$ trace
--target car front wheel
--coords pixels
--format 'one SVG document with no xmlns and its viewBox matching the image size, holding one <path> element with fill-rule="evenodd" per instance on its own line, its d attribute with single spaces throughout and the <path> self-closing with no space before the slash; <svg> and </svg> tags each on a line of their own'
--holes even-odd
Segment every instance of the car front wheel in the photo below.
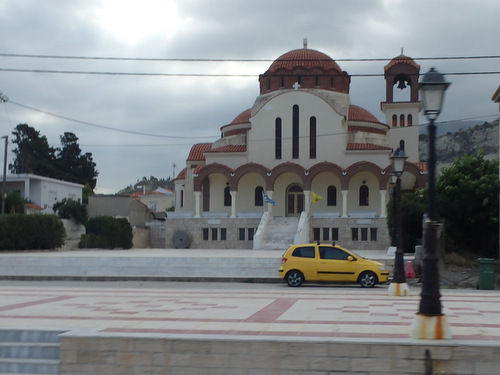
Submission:
<svg viewBox="0 0 500 375">
<path fill-rule="evenodd" d="M 286 281 L 289 287 L 297 287 L 301 286 L 304 281 L 304 277 L 302 273 L 301 272 L 296 270 L 292 270 L 287 273 L 286 277 Z"/>
<path fill-rule="evenodd" d="M 366 288 L 370 288 L 374 287 L 377 283 L 377 278 L 376 274 L 370 271 L 365 271 L 360 275 L 359 280 L 360 286 Z"/>
</svg>

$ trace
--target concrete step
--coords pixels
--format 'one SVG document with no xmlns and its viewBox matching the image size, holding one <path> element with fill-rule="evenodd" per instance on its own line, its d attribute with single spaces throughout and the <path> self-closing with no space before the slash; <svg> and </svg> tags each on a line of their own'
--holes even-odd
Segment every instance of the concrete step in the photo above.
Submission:
<svg viewBox="0 0 500 375">
<path fill-rule="evenodd" d="M 29 374 L 33 375 L 50 374 L 59 374 L 60 346 L 58 335 L 63 332 L 53 331 L 17 330 L 0 330 L 0 374 Z"/>
<path fill-rule="evenodd" d="M 11 359 L 7 358 L 0 358 L 0 374 L 4 375 L 4 374 L 8 373 L 13 374 L 59 374 L 59 359 L 55 360 L 35 359 L 29 359 L 25 358 L 23 359 L 15 358 Z"/>
</svg>

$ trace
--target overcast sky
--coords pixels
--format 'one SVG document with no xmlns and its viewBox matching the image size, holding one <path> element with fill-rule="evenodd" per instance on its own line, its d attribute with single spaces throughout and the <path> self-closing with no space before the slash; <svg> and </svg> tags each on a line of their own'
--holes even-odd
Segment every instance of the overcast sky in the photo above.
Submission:
<svg viewBox="0 0 500 375">
<path fill-rule="evenodd" d="M 274 59 L 293 49 L 302 48 L 304 38 L 308 39 L 308 47 L 325 53 L 337 61 L 342 69 L 353 75 L 383 73 L 383 67 L 404 48 L 404 55 L 416 58 L 500 56 L 499 26 L 500 0 L 490 0 L 216 0 L 0 0 L 0 92 L 10 100 L 0 106 L 0 135 L 10 135 L 17 124 L 26 123 L 47 137 L 51 146 L 60 147 L 60 135 L 67 131 L 75 133 L 83 152 L 91 152 L 99 172 L 96 193 L 114 193 L 143 177 L 169 178 L 183 169 L 191 144 L 216 140 L 220 135 L 220 128 L 252 105 L 259 92 L 258 75 L 264 73 Z M 422 74 L 435 66 L 451 83 L 439 121 L 474 118 L 480 123 L 498 118 L 498 106 L 490 100 L 500 83 L 500 74 L 458 75 L 451 73 L 500 72 L 500 58 L 482 59 L 418 60 Z M 385 100 L 385 82 L 383 77 L 354 77 L 351 81 L 351 102 L 372 112 L 380 120 L 385 122 L 379 103 Z M 261 62 L 157 61 L 162 59 L 267 60 Z M 388 59 L 384 61 L 341 61 L 344 59 Z M 72 71 L 115 74 L 68 74 Z M 118 59 L 89 59 L 89 57 L 110 57 Z M 80 58 L 49 58 L 45 56 L 74 57 Z M 201 76 L 208 75 L 240 75 L 238 76 Z"/>
</svg>

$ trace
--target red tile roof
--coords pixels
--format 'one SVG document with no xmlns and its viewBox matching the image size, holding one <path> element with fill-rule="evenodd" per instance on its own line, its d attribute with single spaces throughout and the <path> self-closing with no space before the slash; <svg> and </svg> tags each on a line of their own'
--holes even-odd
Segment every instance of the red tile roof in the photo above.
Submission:
<svg viewBox="0 0 500 375">
<path fill-rule="evenodd" d="M 176 180 L 178 180 L 185 179 L 186 175 L 186 168 L 182 169 L 175 179 Z"/>
<path fill-rule="evenodd" d="M 201 144 L 197 144 L 193 145 L 188 156 L 187 161 L 205 161 L 204 151 L 205 152 L 211 149 L 212 147 L 212 143 L 199 143 Z"/>
<path fill-rule="evenodd" d="M 409 57 L 402 54 L 394 58 L 384 67 L 384 71 L 386 71 L 396 64 L 405 63 L 403 64 L 408 64 L 418 69 L 419 70 L 420 69 L 420 65 L 419 65 L 410 57 Z"/>
<path fill-rule="evenodd" d="M 366 110 L 358 106 L 354 105 L 350 105 L 349 108 L 348 120 L 351 121 L 370 122 L 374 123 L 383 124 L 372 114 Z"/>
<path fill-rule="evenodd" d="M 217 153 L 222 152 L 226 153 L 231 152 L 246 152 L 248 146 L 244 145 L 227 145 L 218 148 L 212 149 L 206 151 L 204 152 L 211 153 Z"/>
<path fill-rule="evenodd" d="M 342 70 L 334 60 L 325 54 L 321 52 L 311 49 L 303 48 L 290 51 L 281 56 L 273 62 L 266 73 L 274 73 L 281 69 L 291 70 L 297 67 L 302 67 L 307 69 L 315 67 L 319 67 L 325 70 L 329 70 L 333 69 L 342 72 Z"/>
<path fill-rule="evenodd" d="M 247 109 L 241 113 L 236 117 L 233 120 L 229 125 L 244 124 L 249 123 L 250 121 L 251 113 L 251 109 Z"/>
<path fill-rule="evenodd" d="M 391 152 L 392 148 L 384 146 L 366 143 L 348 143 L 346 149 L 350 151 L 353 150 L 361 150 L 365 151 L 374 150 L 386 150 Z"/>
</svg>

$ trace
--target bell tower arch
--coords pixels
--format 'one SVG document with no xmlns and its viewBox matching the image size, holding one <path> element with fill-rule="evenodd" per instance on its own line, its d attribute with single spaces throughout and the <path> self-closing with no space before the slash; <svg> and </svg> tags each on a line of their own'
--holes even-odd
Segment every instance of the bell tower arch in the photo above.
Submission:
<svg viewBox="0 0 500 375">
<path fill-rule="evenodd" d="M 386 100 L 381 103 L 381 110 L 386 116 L 386 124 L 390 126 L 388 134 L 390 147 L 397 148 L 404 144 L 405 152 L 411 161 L 415 162 L 419 161 L 418 138 L 419 134 L 418 127 L 418 116 L 421 109 L 421 105 L 418 95 L 418 83 L 420 67 L 412 58 L 404 55 L 402 50 L 400 55 L 394 58 L 384 67 L 384 75 L 386 82 Z"/>
</svg>

